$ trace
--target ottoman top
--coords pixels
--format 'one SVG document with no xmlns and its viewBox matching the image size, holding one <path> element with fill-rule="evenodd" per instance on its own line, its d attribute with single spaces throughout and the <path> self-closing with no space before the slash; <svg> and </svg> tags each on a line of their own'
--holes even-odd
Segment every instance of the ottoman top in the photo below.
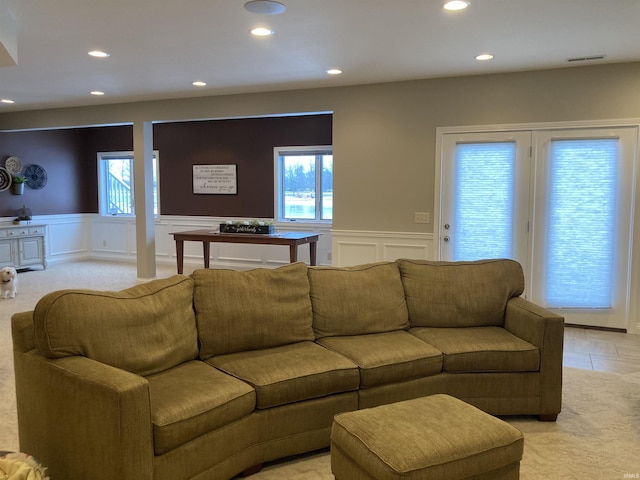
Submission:
<svg viewBox="0 0 640 480">
<path fill-rule="evenodd" d="M 465 478 L 472 475 L 491 471 L 521 460 L 524 446 L 524 437 L 518 429 L 462 401 L 448 395 L 440 394 L 336 415 L 332 431 L 332 443 L 370 472 L 375 479 L 419 479 Z"/>
</svg>

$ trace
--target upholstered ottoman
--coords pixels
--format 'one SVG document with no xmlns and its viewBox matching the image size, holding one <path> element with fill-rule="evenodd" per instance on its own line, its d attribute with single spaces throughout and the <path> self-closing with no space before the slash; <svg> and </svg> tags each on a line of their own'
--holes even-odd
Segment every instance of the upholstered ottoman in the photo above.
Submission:
<svg viewBox="0 0 640 480">
<path fill-rule="evenodd" d="M 331 464 L 336 480 L 421 480 L 470 479 L 479 480 L 518 479 L 524 444 L 523 435 L 518 429 L 451 396 L 440 394 L 407 401 L 336 415 L 331 432 Z"/>
</svg>

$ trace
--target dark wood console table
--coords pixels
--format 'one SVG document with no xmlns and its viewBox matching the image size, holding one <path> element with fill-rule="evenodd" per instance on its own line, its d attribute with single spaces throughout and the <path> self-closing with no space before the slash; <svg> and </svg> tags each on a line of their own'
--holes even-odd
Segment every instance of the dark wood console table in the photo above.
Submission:
<svg viewBox="0 0 640 480">
<path fill-rule="evenodd" d="M 216 231 L 208 230 L 194 230 L 190 231 L 171 233 L 176 241 L 177 265 L 177 270 L 179 274 L 183 274 L 184 260 L 184 241 L 198 241 L 203 243 L 204 268 L 209 268 L 210 260 L 210 243 L 235 243 L 281 245 L 285 245 L 289 246 L 290 254 L 290 262 L 293 263 L 297 261 L 297 246 L 308 243 L 310 247 L 310 262 L 312 266 L 316 265 L 316 260 L 317 244 L 320 233 L 312 232 L 277 232 L 273 234 L 254 234 L 220 233 Z"/>
</svg>

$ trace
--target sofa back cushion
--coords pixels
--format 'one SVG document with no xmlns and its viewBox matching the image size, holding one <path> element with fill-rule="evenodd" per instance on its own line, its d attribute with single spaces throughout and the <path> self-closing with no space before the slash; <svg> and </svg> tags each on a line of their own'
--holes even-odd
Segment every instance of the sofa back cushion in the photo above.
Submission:
<svg viewBox="0 0 640 480">
<path fill-rule="evenodd" d="M 345 336 L 387 332 L 405 329 L 409 327 L 406 303 L 398 265 L 394 263 L 385 262 L 351 267 L 309 267 L 308 273 L 311 290 L 311 299 L 313 310 L 313 327 L 317 338 L 336 336 Z"/>
<path fill-rule="evenodd" d="M 200 357 L 206 360 L 212 356 L 273 347 L 304 341 L 314 340 L 312 325 L 311 303 L 309 297 L 309 284 L 306 271 L 307 267 L 301 262 L 273 269 L 256 269 L 248 271 L 238 271 L 214 269 L 201 269 L 193 272 L 192 276 L 195 281 L 194 300 L 200 343 Z"/>
<path fill-rule="evenodd" d="M 141 375 L 148 375 L 166 370 L 184 362 L 195 359 L 198 352 L 196 323 L 193 308 L 193 280 L 186 276 L 176 275 L 169 278 L 152 281 L 118 292 L 87 290 L 61 290 L 47 294 L 36 305 L 33 316 L 36 347 L 41 354 L 51 358 L 77 355 L 84 356 L 103 363 Z"/>
<path fill-rule="evenodd" d="M 524 290 L 524 277 L 521 265 L 513 260 L 498 259 L 467 262 L 447 262 L 416 260 L 398 260 L 405 292 L 411 327 L 442 327 L 503 326 L 507 301 L 511 298 L 521 295 Z"/>
</svg>

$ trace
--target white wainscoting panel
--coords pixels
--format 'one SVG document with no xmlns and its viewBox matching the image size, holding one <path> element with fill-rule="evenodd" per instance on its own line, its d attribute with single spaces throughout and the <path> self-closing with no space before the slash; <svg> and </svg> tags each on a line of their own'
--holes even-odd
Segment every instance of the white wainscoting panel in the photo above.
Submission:
<svg viewBox="0 0 640 480">
<path fill-rule="evenodd" d="M 389 232 L 338 230 L 333 229 L 331 233 L 332 238 L 333 266 L 346 266 L 385 261 L 393 261 L 399 258 L 406 258 L 436 260 L 435 253 L 434 235 L 430 234 L 403 232 Z"/>
<path fill-rule="evenodd" d="M 89 227 L 83 214 L 76 215 L 66 215 L 34 216 L 31 223 L 46 224 L 47 228 L 45 239 L 45 251 L 47 263 L 52 263 L 72 260 L 85 259 L 90 257 L 90 243 L 91 235 Z"/>
<path fill-rule="evenodd" d="M 42 224 L 46 225 L 46 232 L 44 246 L 47 264 L 63 261 L 86 259 L 91 257 L 91 236 L 90 225 L 85 214 L 71 214 L 69 215 L 34 215 L 31 221 L 32 224 Z M 0 217 L 0 222 L 11 223 L 15 217 Z"/>
</svg>

